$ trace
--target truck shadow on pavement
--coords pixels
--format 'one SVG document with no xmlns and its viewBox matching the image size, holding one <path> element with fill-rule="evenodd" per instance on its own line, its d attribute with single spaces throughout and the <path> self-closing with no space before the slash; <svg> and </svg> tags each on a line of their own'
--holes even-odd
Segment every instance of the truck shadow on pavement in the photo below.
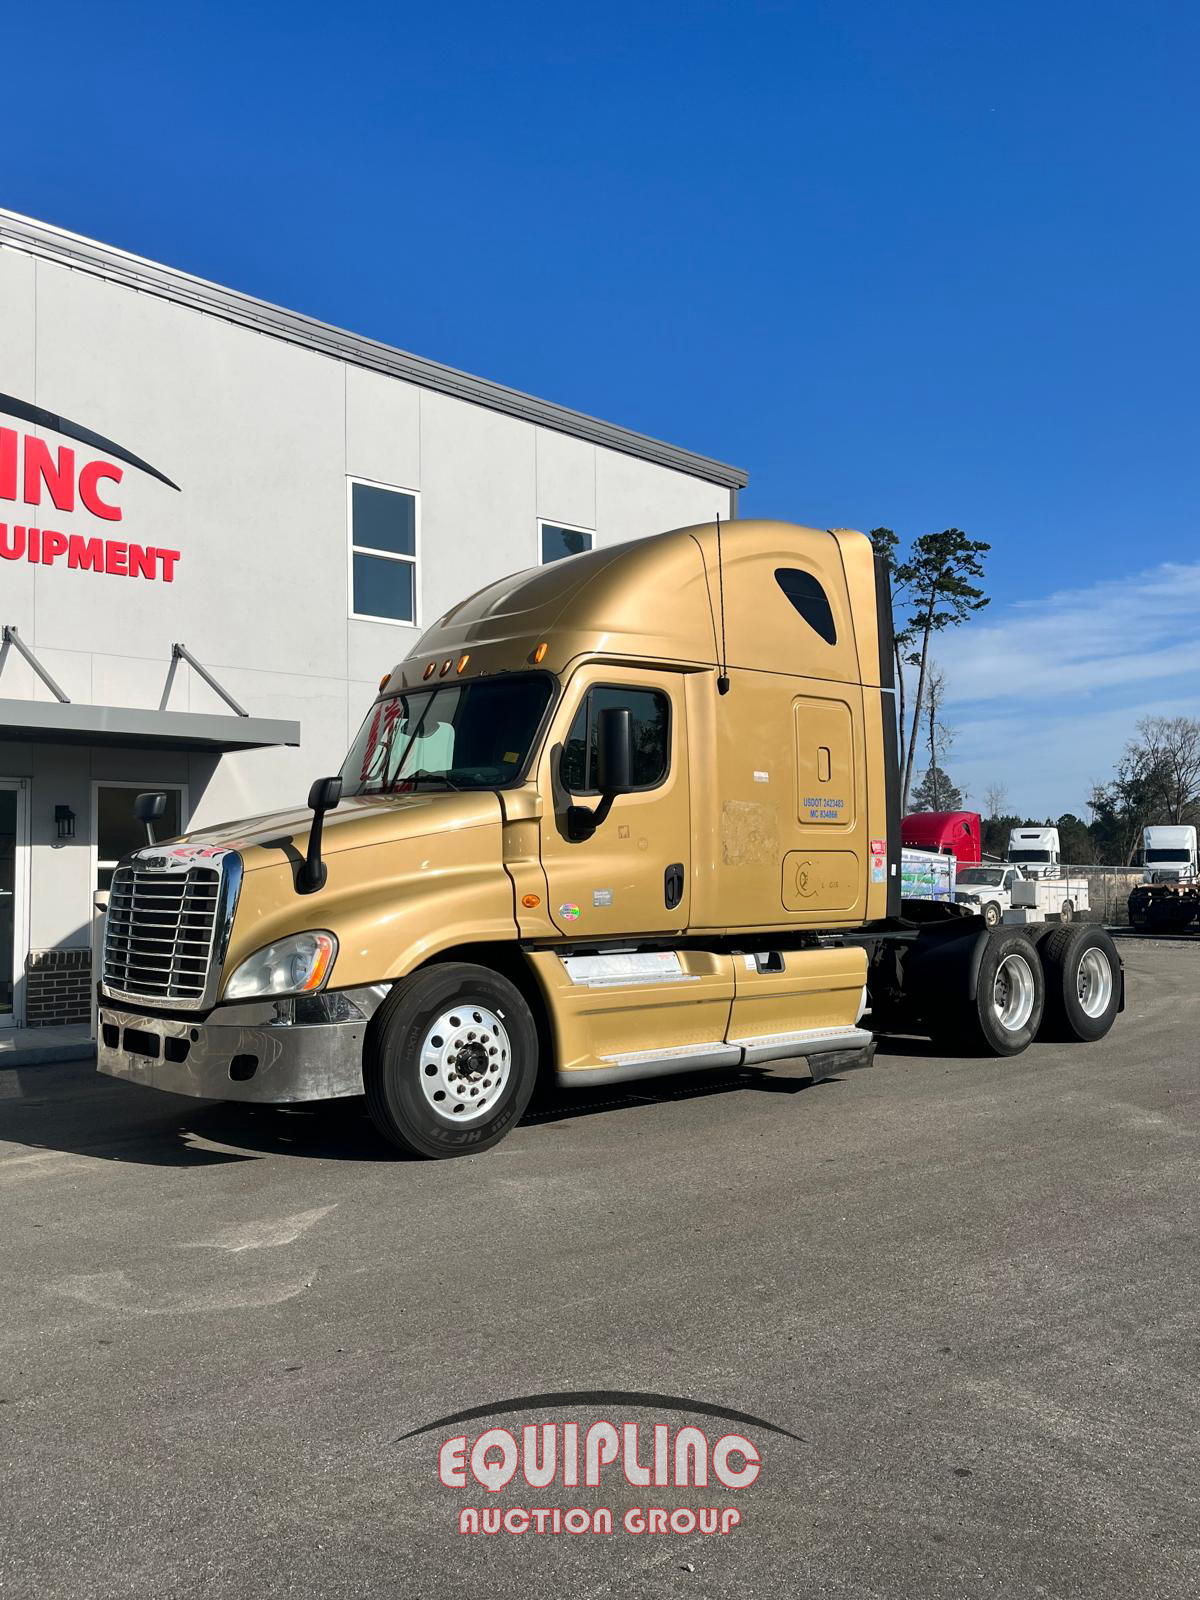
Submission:
<svg viewBox="0 0 1200 1600">
<path fill-rule="evenodd" d="M 361 1098 L 286 1106 L 207 1101 L 175 1096 L 98 1076 L 90 1063 L 80 1062 L 0 1074 L 0 1139 L 27 1149 L 55 1150 L 118 1163 L 164 1167 L 204 1167 L 277 1156 L 373 1162 L 407 1159 L 375 1131 Z M 517 1130 L 536 1130 L 571 1121 L 681 1100 L 747 1092 L 795 1095 L 811 1088 L 838 1084 L 836 1075 L 815 1086 L 801 1064 L 780 1063 L 774 1073 L 752 1070 L 711 1071 L 623 1085 L 606 1092 L 541 1089 L 533 1098 Z"/>
</svg>

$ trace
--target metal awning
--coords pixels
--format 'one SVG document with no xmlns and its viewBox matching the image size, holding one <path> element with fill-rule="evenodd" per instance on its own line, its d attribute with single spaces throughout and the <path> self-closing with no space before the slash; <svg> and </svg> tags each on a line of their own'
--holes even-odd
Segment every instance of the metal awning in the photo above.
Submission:
<svg viewBox="0 0 1200 1600">
<path fill-rule="evenodd" d="M 0 699 L 0 739 L 82 745 L 107 745 L 202 750 L 224 752 L 275 746 L 297 746 L 300 742 L 300 724 L 296 721 L 234 715 L 198 713 L 64 702 Z"/>
</svg>

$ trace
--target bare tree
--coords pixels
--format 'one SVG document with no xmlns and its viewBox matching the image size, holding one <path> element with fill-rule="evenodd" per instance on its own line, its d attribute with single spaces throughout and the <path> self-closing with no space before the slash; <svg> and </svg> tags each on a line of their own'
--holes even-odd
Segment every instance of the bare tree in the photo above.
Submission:
<svg viewBox="0 0 1200 1600">
<path fill-rule="evenodd" d="M 1141 761 L 1147 770 L 1154 773 L 1168 821 L 1173 824 L 1181 824 L 1187 812 L 1200 800 L 1200 720 L 1181 716 L 1171 718 L 1152 716 L 1143 718 L 1136 724 L 1138 737 L 1127 746 L 1127 755 Z"/>
<path fill-rule="evenodd" d="M 944 670 L 931 659 L 928 664 L 924 698 L 922 709 L 926 723 L 930 768 L 937 769 L 943 767 L 945 757 L 955 741 L 955 732 L 942 718 L 942 708 L 946 691 Z"/>
<path fill-rule="evenodd" d="M 1008 785 L 1001 781 L 993 781 L 986 786 L 983 792 L 983 801 L 987 819 L 994 819 L 1006 814 L 1006 809 L 1008 802 Z"/>
</svg>

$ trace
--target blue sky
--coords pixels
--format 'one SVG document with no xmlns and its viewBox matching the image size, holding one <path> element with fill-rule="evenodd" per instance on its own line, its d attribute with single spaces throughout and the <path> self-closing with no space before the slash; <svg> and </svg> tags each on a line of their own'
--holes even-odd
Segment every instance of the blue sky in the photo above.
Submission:
<svg viewBox="0 0 1200 1600">
<path fill-rule="evenodd" d="M 1184 4 L 813 4 L 318 6 L 56 6 L 48 18 L 26 7 L 5 18 L 6 57 L 26 67 L 29 93 L 9 86 L 0 203 L 747 467 L 743 513 L 916 533 L 953 524 L 991 542 L 992 608 L 939 652 L 949 673 L 962 779 L 973 792 L 1006 775 L 1013 803 L 1038 811 L 1082 808 L 1090 779 L 1105 776 L 1140 711 L 1164 703 L 1199 714 L 1200 601 L 1194 580 L 1167 586 L 1185 605 L 1153 648 L 1120 626 L 1120 594 L 1132 586 L 1153 625 L 1162 572 L 1195 574 L 1199 388 L 1196 379 L 1198 13 Z M 1085 641 L 1089 608 L 1107 606 L 1121 649 L 1075 659 L 1066 675 L 1054 639 Z M 1040 672 L 1014 662 L 1038 638 Z"/>
</svg>

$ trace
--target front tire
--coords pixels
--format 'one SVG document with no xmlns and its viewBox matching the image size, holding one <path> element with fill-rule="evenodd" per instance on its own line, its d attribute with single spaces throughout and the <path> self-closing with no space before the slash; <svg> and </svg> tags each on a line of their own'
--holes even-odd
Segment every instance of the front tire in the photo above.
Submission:
<svg viewBox="0 0 1200 1600">
<path fill-rule="evenodd" d="M 364 1077 L 369 1115 L 381 1135 L 406 1152 L 430 1159 L 444 1159 L 489 1149 L 505 1137 L 523 1114 L 536 1081 L 538 1060 L 537 1027 L 524 997 L 509 980 L 487 968 L 463 962 L 430 965 L 396 984 L 371 1021 L 364 1050 Z"/>
<path fill-rule="evenodd" d="M 998 903 L 990 902 L 983 906 L 982 913 L 986 926 L 990 928 L 997 926 L 1001 920 L 1001 910 Z"/>
<path fill-rule="evenodd" d="M 1104 1036 L 1111 1028 L 1121 1005 L 1121 958 L 1110 936 L 1102 928 L 1081 926 L 1056 929 L 1045 937 L 1040 946 L 1046 981 L 1044 1036 L 1065 1040 L 1094 1041 Z"/>
</svg>

